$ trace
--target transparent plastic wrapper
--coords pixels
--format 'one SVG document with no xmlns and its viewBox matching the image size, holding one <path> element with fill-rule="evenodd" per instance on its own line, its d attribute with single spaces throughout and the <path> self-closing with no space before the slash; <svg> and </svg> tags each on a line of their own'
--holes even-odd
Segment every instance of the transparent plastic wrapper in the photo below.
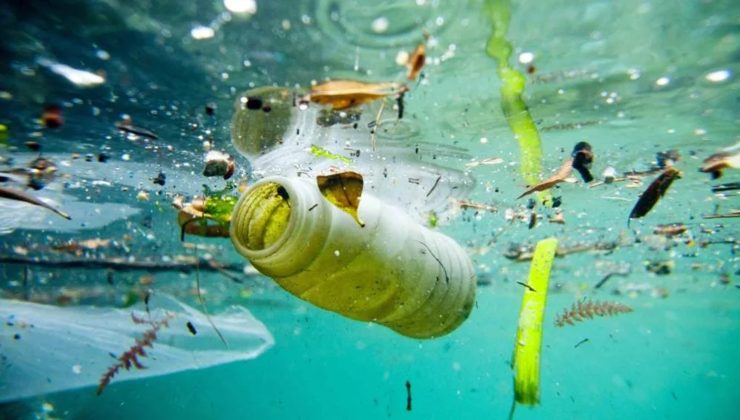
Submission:
<svg viewBox="0 0 740 420">
<path fill-rule="evenodd" d="M 402 211 L 368 193 L 362 193 L 358 213 L 365 226 L 360 225 L 347 213 L 325 199 L 314 180 L 303 178 L 268 177 L 253 185 L 240 199 L 235 207 L 231 223 L 231 238 L 237 251 L 249 259 L 253 266 L 293 294 L 318 306 L 357 320 L 376 322 L 406 336 L 417 338 L 434 338 L 450 333 L 468 317 L 475 300 L 476 278 L 471 261 L 464 249 L 449 237 L 423 227 Z"/>
<path fill-rule="evenodd" d="M 475 181 L 469 174 L 457 168 L 470 159 L 465 149 L 446 144 L 426 142 L 420 125 L 408 118 L 400 120 L 390 104 L 382 105 L 382 101 L 340 111 L 335 111 L 313 104 L 297 104 L 297 93 L 287 88 L 273 87 L 260 87 L 245 92 L 237 97 L 231 126 L 232 142 L 235 148 L 250 161 L 255 178 L 277 175 L 291 177 L 298 176 L 313 177 L 335 170 L 351 170 L 362 174 L 367 191 L 405 211 L 417 222 L 426 223 L 432 213 L 440 223 L 449 222 L 455 215 L 455 201 L 465 198 L 474 187 Z M 263 110 L 269 106 L 269 113 Z"/>
<path fill-rule="evenodd" d="M 255 358 L 274 344 L 273 337 L 264 325 L 244 308 L 233 306 L 218 314 L 211 314 L 211 318 L 228 343 L 228 347 L 222 342 L 204 314 L 166 295 L 153 295 L 149 302 L 150 312 L 146 312 L 141 305 L 127 309 L 88 307 L 59 307 L 12 300 L 0 300 L 0 315 L 2 322 L 0 333 L 0 403 L 43 394 L 90 386 L 97 386 L 103 374 L 118 361 L 118 357 L 133 345 L 151 325 L 147 323 L 138 324 L 133 321 L 132 314 L 138 318 L 155 321 L 170 317 L 167 327 L 161 328 L 152 347 L 145 347 L 146 357 L 139 358 L 145 369 L 120 370 L 112 382 L 158 376 L 187 370 L 198 369 Z"/>
</svg>

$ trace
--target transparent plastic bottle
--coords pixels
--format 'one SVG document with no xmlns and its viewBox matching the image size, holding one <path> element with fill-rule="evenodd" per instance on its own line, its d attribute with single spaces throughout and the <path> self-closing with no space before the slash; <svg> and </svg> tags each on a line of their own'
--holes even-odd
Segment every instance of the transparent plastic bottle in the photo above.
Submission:
<svg viewBox="0 0 740 420">
<path fill-rule="evenodd" d="M 322 195 L 314 179 L 277 177 L 265 178 L 253 185 L 239 200 L 233 212 L 230 235 L 236 249 L 262 273 L 272 278 L 287 291 L 320 307 L 357 320 L 370 321 L 386 326 L 405 336 L 420 338 L 431 338 L 444 335 L 454 330 L 468 317 L 474 303 L 476 280 L 471 261 L 463 249 L 451 238 L 423 227 L 398 208 L 382 202 L 371 194 L 362 193 L 358 214 L 365 224 L 362 228 L 346 213 L 328 202 Z"/>
</svg>

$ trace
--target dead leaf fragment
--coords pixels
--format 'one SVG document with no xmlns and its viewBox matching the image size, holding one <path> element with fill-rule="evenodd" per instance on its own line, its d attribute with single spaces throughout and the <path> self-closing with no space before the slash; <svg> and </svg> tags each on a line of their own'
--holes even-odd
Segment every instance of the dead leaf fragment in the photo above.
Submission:
<svg viewBox="0 0 740 420">
<path fill-rule="evenodd" d="M 705 159 L 702 167 L 700 170 L 701 172 L 710 173 L 713 179 L 721 178 L 723 170 L 729 168 L 740 169 L 740 148 L 733 147 L 714 154 Z"/>
<path fill-rule="evenodd" d="M 408 70 L 407 75 L 407 79 L 411 81 L 416 80 L 425 63 L 426 57 L 426 50 L 425 43 L 419 43 L 410 56 L 406 64 Z"/>
<path fill-rule="evenodd" d="M 364 222 L 359 218 L 358 211 L 359 206 L 364 183 L 362 175 L 351 171 L 347 171 L 325 176 L 317 176 L 317 182 L 319 190 L 326 199 L 341 210 L 349 214 L 361 227 L 365 226 Z"/>
<path fill-rule="evenodd" d="M 641 196 L 633 208 L 629 216 L 629 219 L 638 218 L 645 216 L 666 192 L 674 180 L 681 177 L 681 172 L 675 168 L 670 166 L 665 169 L 662 174 L 652 182 Z"/>
<path fill-rule="evenodd" d="M 573 167 L 573 159 L 570 158 L 565 160 L 563 164 L 560 168 L 557 173 L 552 176 L 544 181 L 540 183 L 530 187 L 523 193 L 518 197 L 518 199 L 530 194 L 536 191 L 543 191 L 551 188 L 557 184 L 566 180 L 569 176 L 572 171 Z"/>
<path fill-rule="evenodd" d="M 405 85 L 396 82 L 376 83 L 370 83 L 348 80 L 338 80 L 324 83 L 312 87 L 311 92 L 305 99 L 318 104 L 331 106 L 333 110 L 341 110 L 357 106 L 390 96 L 401 95 L 409 90 Z"/>
</svg>

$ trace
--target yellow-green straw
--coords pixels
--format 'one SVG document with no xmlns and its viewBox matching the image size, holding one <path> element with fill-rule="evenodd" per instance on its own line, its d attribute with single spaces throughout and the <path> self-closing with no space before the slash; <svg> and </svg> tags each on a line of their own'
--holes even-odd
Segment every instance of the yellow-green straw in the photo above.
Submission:
<svg viewBox="0 0 740 420">
<path fill-rule="evenodd" d="M 536 246 L 530 269 L 527 287 L 524 292 L 520 314 L 513 359 L 515 401 L 522 404 L 533 405 L 539 403 L 539 383 L 540 359 L 544 312 L 546 302 L 550 272 L 552 264 L 558 244 L 557 238 L 548 238 L 538 242 Z"/>
<path fill-rule="evenodd" d="M 491 22 L 493 30 L 486 47 L 487 54 L 497 62 L 497 73 L 501 81 L 501 106 L 505 117 L 519 145 L 521 162 L 520 171 L 523 178 L 528 185 L 534 185 L 540 182 L 539 177 L 542 171 L 542 151 L 540 137 L 534 121 L 522 96 L 525 88 L 526 80 L 524 75 L 509 64 L 512 48 L 510 42 L 506 39 L 511 13 L 509 0 L 487 0 L 485 4 L 485 12 Z M 549 191 L 537 192 L 538 201 L 549 205 L 553 202 Z"/>
</svg>

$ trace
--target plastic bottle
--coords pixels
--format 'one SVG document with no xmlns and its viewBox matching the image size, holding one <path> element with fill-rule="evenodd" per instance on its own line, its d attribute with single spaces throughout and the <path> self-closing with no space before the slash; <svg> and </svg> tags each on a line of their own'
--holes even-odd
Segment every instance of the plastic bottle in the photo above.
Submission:
<svg viewBox="0 0 740 420">
<path fill-rule="evenodd" d="M 232 216 L 230 235 L 236 249 L 262 273 L 272 278 L 282 287 L 296 296 L 320 307 L 357 320 L 370 321 L 386 326 L 403 335 L 416 338 L 430 338 L 442 336 L 454 330 L 467 318 L 474 303 L 476 280 L 471 261 L 462 248 L 451 238 L 424 228 L 396 207 L 383 203 L 372 195 L 363 192 L 358 213 L 365 224 L 362 228 L 349 215 L 325 200 L 314 180 L 309 178 L 288 178 L 275 176 L 262 179 L 245 192 L 238 202 Z"/>
</svg>

